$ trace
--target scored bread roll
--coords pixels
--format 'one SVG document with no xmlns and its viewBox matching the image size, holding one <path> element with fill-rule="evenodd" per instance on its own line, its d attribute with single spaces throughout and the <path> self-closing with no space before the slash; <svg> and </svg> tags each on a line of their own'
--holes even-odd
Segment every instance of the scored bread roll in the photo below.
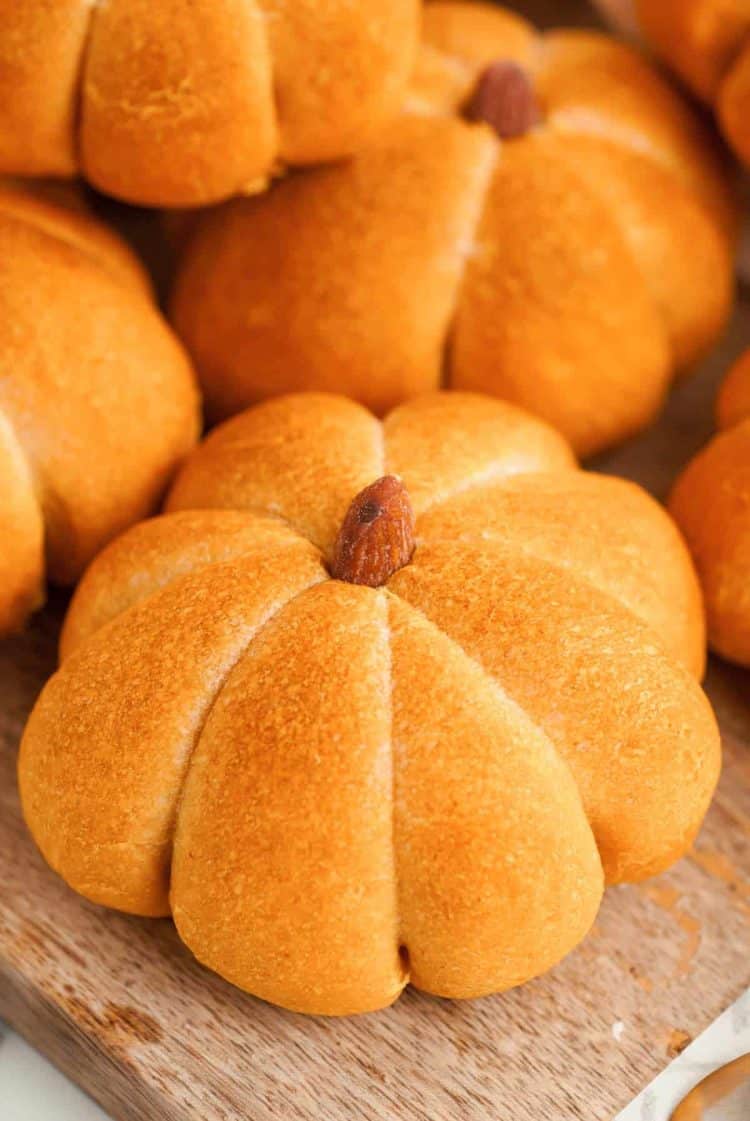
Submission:
<svg viewBox="0 0 750 1121">
<path fill-rule="evenodd" d="M 0 3 L 0 174 L 83 176 L 102 191 L 141 205 L 200 206 L 237 193 L 259 189 L 283 165 L 316 163 L 348 155 L 373 133 L 398 106 L 413 60 L 420 6 L 418 0 L 368 0 L 364 5 L 345 0 L 180 0 L 58 0 L 52 5 L 42 0 Z"/>
<path fill-rule="evenodd" d="M 750 354 L 749 350 L 734 366 L 725 380 L 719 396 L 717 412 L 720 431 L 686 468 L 675 486 L 670 503 L 672 512 L 683 532 L 693 555 L 705 596 L 710 642 L 718 653 L 745 666 L 750 666 Z"/>
<path fill-rule="evenodd" d="M 61 584 L 72 584 L 104 543 L 155 507 L 175 468 L 197 438 L 199 417 L 197 394 L 188 360 L 154 306 L 144 271 L 125 244 L 82 209 L 70 209 L 6 185 L 0 187 L 0 460 L 0 527 L 5 544 L 0 569 L 0 634 L 17 628 L 43 599 L 45 578 Z"/>
<path fill-rule="evenodd" d="M 746 164 L 750 164 L 750 6 L 746 0 L 595 0 L 596 4 L 620 26 L 640 35 L 674 70 L 697 96 L 714 107 L 726 138 Z"/>
<path fill-rule="evenodd" d="M 306 393 L 273 399 L 217 428 L 186 462 L 169 494 L 166 514 L 131 528 L 96 557 L 76 591 L 63 629 L 60 664 L 29 719 L 18 758 L 25 821 L 49 863 L 76 890 L 97 903 L 144 915 L 172 915 L 182 938 L 201 962 L 254 995 L 303 1012 L 344 1015 L 384 1007 L 408 984 L 448 997 L 472 997 L 517 985 L 549 968 L 583 938 L 597 913 L 604 883 L 643 879 L 662 870 L 689 848 L 709 802 L 719 770 L 719 736 L 710 707 L 697 682 L 704 662 L 703 618 L 697 581 L 684 545 L 665 511 L 634 484 L 578 471 L 568 444 L 552 429 L 510 404 L 458 392 L 423 396 L 396 409 L 382 421 L 345 397 Z"/>
<path fill-rule="evenodd" d="M 559 428 L 581 455 L 589 455 L 631 435 L 656 417 L 674 373 L 688 369 L 717 339 L 731 310 L 737 205 L 731 181 L 713 139 L 690 106 L 633 50 L 600 33 L 567 31 L 540 34 L 517 15 L 484 4 L 435 2 L 425 8 L 425 43 L 405 111 L 348 163 L 292 175 L 258 198 L 238 199 L 191 219 L 172 297 L 172 320 L 195 360 L 210 416 L 219 420 L 275 393 L 303 390 L 345 392 L 380 414 L 416 394 L 443 386 L 495 394 L 528 408 Z"/>
</svg>

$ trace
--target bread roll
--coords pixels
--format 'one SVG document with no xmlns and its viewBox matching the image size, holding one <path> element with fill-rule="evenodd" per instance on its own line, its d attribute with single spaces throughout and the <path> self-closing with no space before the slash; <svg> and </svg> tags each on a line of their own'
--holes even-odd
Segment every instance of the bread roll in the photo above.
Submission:
<svg viewBox="0 0 750 1121">
<path fill-rule="evenodd" d="M 749 350 L 735 365 L 725 381 L 719 397 L 717 414 L 721 431 L 691 462 L 678 480 L 671 498 L 671 508 L 688 542 L 703 586 L 707 611 L 710 643 L 718 653 L 745 666 L 750 666 L 750 354 Z"/>
<path fill-rule="evenodd" d="M 0 5 L 0 174 L 71 176 L 79 172 L 101 191 L 144 206 L 200 206 L 238 193 L 261 189 L 272 174 L 287 164 L 308 164 L 339 158 L 355 150 L 397 109 L 413 60 L 419 12 L 419 0 L 283 0 L 107 0 L 107 4 L 82 0 L 1 0 Z"/>
<path fill-rule="evenodd" d="M 172 319 L 196 362 L 211 418 L 219 420 L 276 393 L 303 390 L 344 392 L 381 414 L 413 395 L 445 386 L 493 394 L 524 406 L 559 428 L 581 456 L 592 454 L 638 431 L 657 416 L 674 373 L 689 369 L 719 336 L 731 307 L 737 207 L 733 186 L 714 141 L 694 112 L 634 50 L 598 33 L 565 31 L 542 34 L 501 7 L 438 1 L 425 8 L 425 43 L 405 111 L 351 162 L 288 177 L 260 198 L 235 200 L 191 221 L 172 299 Z M 480 91 L 502 105 L 502 93 L 484 86 L 494 72 L 518 87 L 506 92 L 505 113 L 519 112 L 519 95 L 531 116 L 503 140 L 491 126 L 466 120 L 467 111 L 493 115 L 493 106 L 475 104 Z"/>
<path fill-rule="evenodd" d="M 599 7 L 626 29 L 643 36 L 647 41 L 697 95 L 715 108 L 726 137 L 746 164 L 750 164 L 750 7 L 745 0 L 595 0 Z"/>
<path fill-rule="evenodd" d="M 73 583 L 98 550 L 113 536 L 154 509 L 174 470 L 197 438 L 198 400 L 189 363 L 153 305 L 146 276 L 128 248 L 83 210 L 68 209 L 7 186 L 0 188 L 0 446 L 0 527 L 5 544 L 0 565 L 0 634 L 17 628 L 43 599 L 45 579 L 64 584 Z"/>
<path fill-rule="evenodd" d="M 404 404 L 381 421 L 349 399 L 313 394 L 275 398 L 217 428 L 185 464 L 169 494 L 166 514 L 131 528 L 97 557 L 78 586 L 63 629 L 61 667 L 38 700 L 22 740 L 18 771 L 25 819 L 46 858 L 74 889 L 98 903 L 141 915 L 172 915 L 183 940 L 205 965 L 257 996 L 303 1012 L 339 1015 L 378 1009 L 394 1001 L 408 981 L 427 992 L 469 998 L 515 986 L 551 967 L 585 935 L 597 912 L 603 885 L 655 875 L 687 850 L 707 808 L 719 770 L 719 736 L 710 708 L 697 682 L 704 658 L 703 618 L 696 580 L 685 546 L 664 511 L 632 483 L 578 472 L 569 447 L 555 431 L 511 405 L 474 395 L 436 393 Z"/>
</svg>

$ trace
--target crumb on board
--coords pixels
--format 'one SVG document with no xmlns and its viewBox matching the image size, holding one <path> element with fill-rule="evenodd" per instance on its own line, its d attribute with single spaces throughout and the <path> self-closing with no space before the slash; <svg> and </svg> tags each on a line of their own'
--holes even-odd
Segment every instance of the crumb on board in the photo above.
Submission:
<svg viewBox="0 0 750 1121">
<path fill-rule="evenodd" d="M 675 1028 L 670 1031 L 667 1041 L 667 1053 L 670 1058 L 675 1058 L 683 1052 L 692 1041 L 692 1036 L 683 1030 Z"/>
</svg>

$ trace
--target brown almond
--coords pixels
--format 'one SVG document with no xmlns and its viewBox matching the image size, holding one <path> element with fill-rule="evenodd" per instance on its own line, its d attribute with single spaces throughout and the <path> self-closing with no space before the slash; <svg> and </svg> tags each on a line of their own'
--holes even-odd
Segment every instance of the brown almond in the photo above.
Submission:
<svg viewBox="0 0 750 1121">
<path fill-rule="evenodd" d="M 384 585 L 393 574 L 408 563 L 414 550 L 415 519 L 408 493 L 402 481 L 397 476 L 385 476 L 363 489 L 353 500 L 346 514 L 334 546 L 330 573 L 336 579 L 351 583 L 377 587 Z"/>
<path fill-rule="evenodd" d="M 523 136 L 541 121 L 541 113 L 532 82 L 526 70 L 514 62 L 499 60 L 490 65 L 482 72 L 465 110 L 468 120 L 487 122 L 501 139 L 511 139 Z"/>
</svg>

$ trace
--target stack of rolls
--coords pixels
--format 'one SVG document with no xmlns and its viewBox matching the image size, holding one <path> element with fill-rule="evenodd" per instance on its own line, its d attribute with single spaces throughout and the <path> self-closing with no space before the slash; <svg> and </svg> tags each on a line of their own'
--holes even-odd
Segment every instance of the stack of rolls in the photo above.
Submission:
<svg viewBox="0 0 750 1121">
<path fill-rule="evenodd" d="M 346 393 L 381 414 L 412 395 L 443 386 L 494 394 L 528 408 L 561 430 L 581 455 L 592 455 L 638 431 L 657 416 L 674 375 L 691 367 L 719 337 L 731 308 L 737 208 L 732 182 L 713 137 L 696 114 L 635 50 L 600 33 L 577 31 L 540 32 L 503 7 L 438 0 L 425 8 L 425 42 L 405 110 L 349 163 L 292 175 L 258 198 L 235 200 L 196 217 L 183 252 L 172 299 L 172 320 L 196 362 L 210 419 L 219 419 L 283 390 L 324 390 Z"/>
<path fill-rule="evenodd" d="M 429 993 L 461 999 L 507 990 L 549 970 L 587 935 L 607 887 L 658 875 L 690 849 L 709 806 L 721 768 L 720 730 L 700 684 L 706 665 L 705 589 L 713 647 L 750 666 L 750 355 L 731 374 L 719 402 L 723 431 L 678 482 L 671 504 L 690 548 L 663 507 L 633 483 L 581 470 L 578 462 L 640 431 L 656 417 L 672 384 L 713 346 L 731 314 L 739 209 L 733 161 L 703 115 L 632 46 L 595 31 L 540 31 L 508 8 L 469 0 L 250 0 L 23 0 L 0 11 L 0 174 L 84 177 L 104 193 L 176 212 L 182 238 L 167 326 L 138 260 L 66 183 L 62 199 L 5 182 L 0 200 L 0 634 L 21 628 L 51 583 L 77 585 L 62 627 L 59 668 L 40 693 L 23 734 L 17 770 L 24 820 L 50 867 L 86 900 L 136 915 L 172 917 L 183 943 L 212 971 L 256 996 L 304 1013 L 343 1015 L 387 1007 L 409 983 Z M 747 20 L 714 21 L 719 0 L 637 3 L 654 43 L 668 31 L 685 74 L 718 105 L 728 134 L 744 153 Z M 212 431 L 199 443 L 199 381 Z"/>
</svg>

